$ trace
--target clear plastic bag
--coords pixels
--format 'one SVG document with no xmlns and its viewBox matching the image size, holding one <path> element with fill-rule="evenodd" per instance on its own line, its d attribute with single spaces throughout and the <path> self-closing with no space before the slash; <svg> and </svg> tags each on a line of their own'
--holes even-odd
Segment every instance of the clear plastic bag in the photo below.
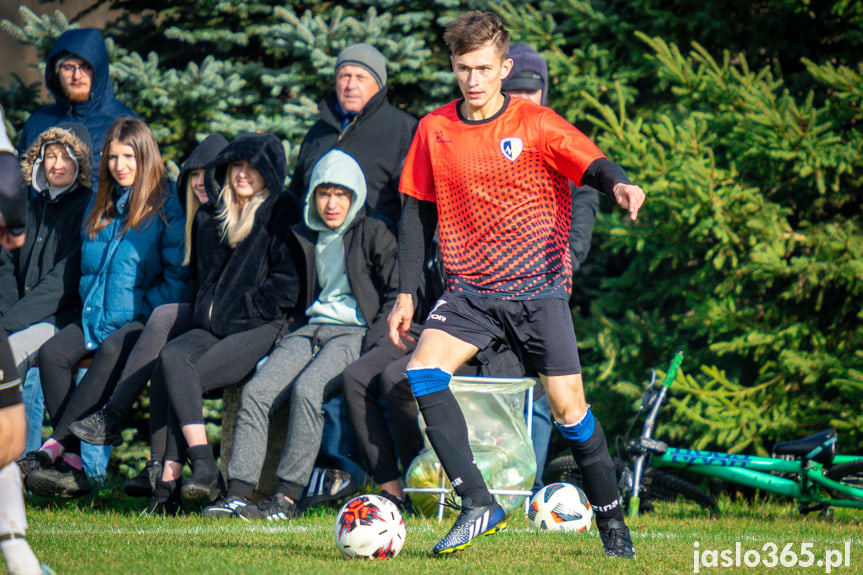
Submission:
<svg viewBox="0 0 863 575">
<path fill-rule="evenodd" d="M 499 378 L 453 377 L 451 388 L 465 416 L 468 426 L 470 444 L 477 464 L 489 488 L 493 490 L 530 490 L 536 474 L 535 454 L 524 420 L 525 391 L 535 384 L 535 380 L 528 378 Z M 409 488 L 451 488 L 433 449 L 428 445 L 414 460 L 407 471 L 407 484 Z M 437 513 L 439 497 L 438 493 L 424 493 L 412 492 L 411 498 L 417 510 L 431 517 Z M 504 495 L 496 494 L 496 498 L 508 514 L 523 504 L 526 495 Z"/>
</svg>

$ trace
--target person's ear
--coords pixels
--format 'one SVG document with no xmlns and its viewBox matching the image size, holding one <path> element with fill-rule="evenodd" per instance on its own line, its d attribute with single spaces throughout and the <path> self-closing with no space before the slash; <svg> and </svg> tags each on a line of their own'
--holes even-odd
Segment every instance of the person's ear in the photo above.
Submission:
<svg viewBox="0 0 863 575">
<path fill-rule="evenodd" d="M 506 79 L 511 71 L 513 66 L 513 61 L 511 58 L 507 58 L 502 62 L 501 73 L 501 80 Z"/>
</svg>

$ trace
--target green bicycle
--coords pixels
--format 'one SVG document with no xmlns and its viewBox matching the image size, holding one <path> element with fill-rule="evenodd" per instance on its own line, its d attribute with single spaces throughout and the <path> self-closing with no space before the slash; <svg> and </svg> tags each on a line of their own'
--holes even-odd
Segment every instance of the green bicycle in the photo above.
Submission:
<svg viewBox="0 0 863 575">
<path fill-rule="evenodd" d="M 710 495 L 680 477 L 670 481 L 676 469 L 788 497 L 797 501 L 802 514 L 819 511 L 828 518 L 832 513 L 831 507 L 863 509 L 863 455 L 837 455 L 837 431 L 831 428 L 804 438 L 775 445 L 772 457 L 764 457 L 670 447 L 665 443 L 653 437 L 657 417 L 682 362 L 683 352 L 677 352 L 668 370 L 663 384 L 657 387 L 655 371 L 643 396 L 640 409 L 630 428 L 645 414 L 640 436 L 623 440 L 627 461 L 618 472 L 620 490 L 630 516 L 634 517 L 646 507 L 642 497 L 657 499 L 651 488 L 659 471 L 673 470 L 659 476 L 666 487 L 671 487 L 668 495 L 680 494 L 706 507 L 710 507 Z M 551 462 L 547 468 L 557 472 L 565 469 L 576 482 L 578 478 L 574 472 L 574 460 L 569 465 L 564 457 Z"/>
</svg>

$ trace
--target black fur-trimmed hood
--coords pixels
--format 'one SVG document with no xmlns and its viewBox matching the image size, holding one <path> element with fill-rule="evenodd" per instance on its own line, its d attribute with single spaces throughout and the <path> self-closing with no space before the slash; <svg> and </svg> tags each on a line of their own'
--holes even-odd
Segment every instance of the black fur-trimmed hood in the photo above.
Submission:
<svg viewBox="0 0 863 575">
<path fill-rule="evenodd" d="M 220 152 L 213 163 L 215 170 L 215 177 L 220 189 L 226 184 L 226 174 L 229 164 L 236 160 L 244 160 L 250 163 L 262 176 L 271 195 L 276 196 L 282 194 L 287 173 L 287 164 L 284 149 L 279 139 L 273 135 L 256 133 L 246 133 L 239 136 Z"/>
</svg>

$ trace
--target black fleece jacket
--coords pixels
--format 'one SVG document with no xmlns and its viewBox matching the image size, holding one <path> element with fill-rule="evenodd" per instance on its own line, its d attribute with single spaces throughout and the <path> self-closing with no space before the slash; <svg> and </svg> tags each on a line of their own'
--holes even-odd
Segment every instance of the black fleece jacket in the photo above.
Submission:
<svg viewBox="0 0 863 575">
<path fill-rule="evenodd" d="M 257 327 L 265 323 L 285 318 L 297 304 L 300 287 L 299 278 L 289 246 L 290 224 L 296 220 L 298 211 L 294 200 L 281 193 L 286 171 L 284 153 L 278 138 L 263 134 L 247 134 L 237 138 L 219 154 L 214 162 L 216 178 L 220 185 L 224 184 L 228 165 L 234 160 L 244 159 L 255 167 L 267 183 L 270 195 L 257 209 L 252 228 L 248 236 L 232 249 L 220 237 L 220 223 L 214 210 L 199 210 L 192 260 L 197 292 L 193 302 L 193 320 L 196 327 L 206 329 L 220 338 Z"/>
<path fill-rule="evenodd" d="M 382 337 L 388 337 L 387 317 L 394 304 L 397 295 L 398 281 L 397 254 L 398 249 L 394 235 L 389 231 L 385 222 L 361 209 L 343 235 L 345 266 L 351 290 L 369 327 L 363 342 L 363 353 Z M 303 276 L 300 300 L 302 304 L 296 307 L 298 312 L 304 311 L 319 297 L 320 287 L 317 280 L 315 260 L 315 247 L 317 240 L 317 232 L 300 222 L 292 227 L 295 243 L 295 258 Z"/>
<path fill-rule="evenodd" d="M 40 322 L 52 323 L 61 329 L 76 319 L 80 319 L 81 307 L 78 286 L 80 275 L 81 223 L 92 193 L 89 187 L 78 185 L 52 200 L 45 194 L 33 194 L 27 214 L 25 245 L 21 249 L 10 252 L 4 249 L 0 255 L 0 311 L 3 326 L 10 334 Z"/>
<path fill-rule="evenodd" d="M 365 174 L 367 187 L 367 197 L 366 204 L 381 214 L 390 227 L 395 230 L 401 214 L 400 199 L 398 191 L 402 167 L 418 124 L 414 117 L 391 105 L 387 100 L 387 91 L 385 87 L 373 97 L 345 130 L 341 131 L 341 117 L 337 110 L 337 101 L 333 93 L 319 104 L 320 117 L 304 138 L 289 188 L 293 196 L 300 202 L 305 198 L 314 166 L 321 157 L 332 149 L 340 149 L 356 159 Z"/>
</svg>

